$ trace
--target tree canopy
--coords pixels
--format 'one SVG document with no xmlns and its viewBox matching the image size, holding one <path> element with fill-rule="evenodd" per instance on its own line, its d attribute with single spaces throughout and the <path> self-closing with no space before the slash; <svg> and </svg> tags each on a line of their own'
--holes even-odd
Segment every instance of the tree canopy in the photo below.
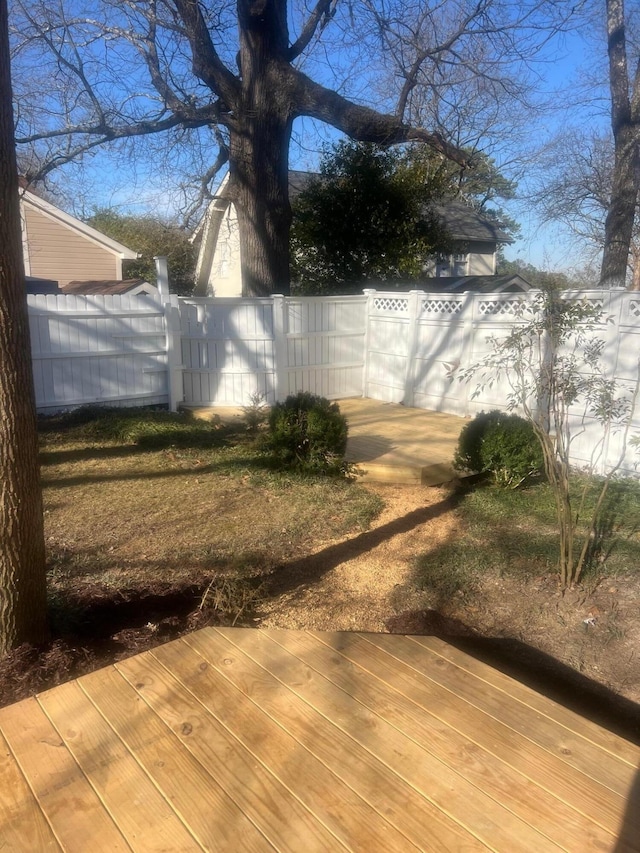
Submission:
<svg viewBox="0 0 640 853">
<path fill-rule="evenodd" d="M 571 5 L 529 0 L 516 4 L 495 0 L 452 0 L 446 4 L 387 0 L 383 2 L 320 0 L 310 5 L 286 0 L 240 0 L 215 4 L 190 0 L 146 0 L 118 4 L 110 0 L 15 0 L 12 50 L 20 72 L 16 100 L 20 143 L 29 147 L 39 175 L 93 153 L 101 144 L 119 145 L 123 161 L 131 152 L 127 140 L 164 137 L 154 151 L 151 178 L 164 162 L 173 173 L 189 171 L 202 190 L 194 205 L 211 197 L 211 183 L 221 165 L 229 161 L 228 201 L 236 206 L 242 243 L 243 287 L 246 295 L 264 295 L 287 286 L 291 213 L 287 191 L 288 155 L 294 121 L 304 116 L 333 126 L 355 140 L 391 145 L 416 140 L 462 163 L 466 158 L 459 132 L 449 140 L 441 109 L 426 109 L 425 103 L 457 103 L 480 104 L 481 90 L 486 127 L 524 95 L 525 71 L 552 33 L 565 26 L 574 12 Z M 395 84 L 381 97 L 383 70 L 392 75 Z M 474 99 L 466 97 L 473 77 Z M 364 100 L 383 106 L 378 110 L 365 105 Z M 417 98 L 420 91 L 429 92 L 426 100 Z M 42 92 L 43 75 L 47 78 L 46 94 Z"/>
<path fill-rule="evenodd" d="M 502 176 L 489 157 L 476 157 L 478 166 L 467 173 L 446 158 L 423 146 L 392 150 L 373 145 L 343 141 L 325 151 L 319 174 L 309 182 L 294 200 L 291 249 L 293 282 L 297 292 L 316 293 L 359 291 L 367 280 L 411 280 L 424 276 L 426 259 L 438 254 L 449 254 L 454 247 L 437 206 L 453 199 L 461 199 L 486 217 L 499 221 L 501 227 L 514 234 L 518 224 L 507 216 L 496 201 L 513 198 L 516 184 Z"/>
<path fill-rule="evenodd" d="M 450 250 L 450 241 L 446 229 L 432 208 L 432 203 L 443 196 L 445 181 L 438 174 L 427 175 L 424 169 L 401 153 L 371 145 L 341 142 L 332 150 L 325 153 L 319 175 L 310 181 L 293 203 L 292 249 L 292 275 L 297 291 L 314 294 L 359 289 L 367 279 L 411 279 L 421 274 L 426 256 Z"/>
<path fill-rule="evenodd" d="M 109 209 L 99 209 L 86 221 L 93 227 L 141 254 L 140 259 L 123 261 L 124 278 L 142 278 L 152 283 L 156 280 L 154 256 L 167 256 L 170 290 L 179 295 L 189 295 L 193 289 L 197 252 L 186 233 L 175 224 L 169 223 L 151 215 L 140 216 L 124 215 Z"/>
</svg>

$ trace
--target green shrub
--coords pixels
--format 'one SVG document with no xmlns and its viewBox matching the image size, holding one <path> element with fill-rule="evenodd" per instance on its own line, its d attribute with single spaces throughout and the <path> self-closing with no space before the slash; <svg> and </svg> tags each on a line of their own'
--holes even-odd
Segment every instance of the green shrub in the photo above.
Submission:
<svg viewBox="0 0 640 853">
<path fill-rule="evenodd" d="M 544 469 L 544 461 L 541 446 L 530 423 L 517 415 L 494 410 L 488 413 L 481 412 L 465 426 L 460 435 L 454 462 L 455 468 L 483 472 L 490 472 L 498 485 L 514 488 L 529 478 L 540 475 Z"/>
<path fill-rule="evenodd" d="M 269 418 L 269 436 L 266 445 L 284 465 L 300 469 L 335 471 L 341 470 L 347 441 L 347 420 L 340 412 L 339 406 L 322 397 L 313 395 L 307 392 L 300 392 L 271 407 Z"/>
</svg>

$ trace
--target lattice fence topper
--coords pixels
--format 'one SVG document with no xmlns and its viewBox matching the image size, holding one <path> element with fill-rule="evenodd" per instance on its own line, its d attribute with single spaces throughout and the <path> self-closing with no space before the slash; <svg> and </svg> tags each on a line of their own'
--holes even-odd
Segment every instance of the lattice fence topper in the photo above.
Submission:
<svg viewBox="0 0 640 853">
<path fill-rule="evenodd" d="M 640 300 L 632 299 L 629 304 L 629 316 L 640 317 Z"/>
<path fill-rule="evenodd" d="M 409 309 L 409 298 L 385 297 L 374 297 L 373 304 L 375 310 L 386 312 L 397 312 L 408 313 Z"/>
<path fill-rule="evenodd" d="M 449 315 L 456 314 L 461 312 L 463 303 L 459 300 L 441 299 L 433 299 L 425 298 L 422 303 L 422 310 L 423 314 L 432 314 Z"/>
<path fill-rule="evenodd" d="M 529 307 L 528 303 L 521 299 L 510 299 L 505 301 L 491 300 L 483 300 L 479 302 L 478 307 L 479 313 L 484 316 L 494 315 L 521 316 Z"/>
</svg>

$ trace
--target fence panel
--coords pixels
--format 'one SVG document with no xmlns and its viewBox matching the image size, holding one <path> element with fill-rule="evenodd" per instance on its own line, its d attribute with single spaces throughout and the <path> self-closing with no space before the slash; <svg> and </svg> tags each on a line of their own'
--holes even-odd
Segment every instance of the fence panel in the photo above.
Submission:
<svg viewBox="0 0 640 853">
<path fill-rule="evenodd" d="M 381 293 L 369 290 L 367 308 L 367 347 L 365 377 L 365 396 L 388 402 L 400 403 L 405 401 L 406 378 L 409 367 L 409 349 L 408 345 L 412 326 L 409 294 L 399 293 Z"/>
<path fill-rule="evenodd" d="M 247 405 L 254 394 L 261 394 L 269 403 L 275 400 L 275 342 L 272 299 L 240 299 L 202 298 L 204 299 L 180 299 L 184 388 L 184 401 L 189 404 L 210 405 Z"/>
<path fill-rule="evenodd" d="M 365 296 L 339 297 L 310 297 L 288 298 L 277 305 L 276 310 L 283 310 L 282 328 L 285 340 L 283 354 L 282 379 L 279 398 L 301 391 L 307 391 L 332 399 L 362 395 L 365 357 L 366 301 Z"/>
<path fill-rule="evenodd" d="M 165 324 L 163 306 L 150 296 L 106 296 L 28 295 L 28 302 L 34 381 L 37 410 L 43 413 L 53 412 L 79 405 L 99 402 L 114 405 L 141 405 L 164 404 L 168 403 Z"/>
</svg>

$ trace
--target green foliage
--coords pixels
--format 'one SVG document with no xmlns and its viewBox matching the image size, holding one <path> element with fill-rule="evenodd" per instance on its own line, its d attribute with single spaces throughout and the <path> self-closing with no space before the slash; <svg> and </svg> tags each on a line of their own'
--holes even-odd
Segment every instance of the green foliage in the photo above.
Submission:
<svg viewBox="0 0 640 853">
<path fill-rule="evenodd" d="M 190 241 L 187 234 L 176 225 L 151 215 L 140 216 L 122 215 L 110 209 L 98 209 L 88 221 L 88 224 L 110 237 L 120 242 L 141 255 L 140 259 L 123 261 L 123 270 L 125 278 L 142 278 L 154 284 L 156 280 L 154 256 L 167 256 L 170 290 L 179 295 L 189 295 L 193 289 L 197 251 Z"/>
<path fill-rule="evenodd" d="M 403 161 L 417 177 L 422 177 L 423 181 L 436 181 L 441 188 L 444 201 L 451 199 L 461 199 L 479 213 L 496 223 L 500 229 L 515 237 L 520 233 L 520 226 L 501 206 L 499 202 L 513 200 L 516 196 L 517 183 L 502 174 L 496 164 L 494 159 L 481 152 L 468 148 L 464 149 L 473 168 L 463 169 L 453 161 L 435 152 L 427 146 L 411 146 L 407 151 Z"/>
<path fill-rule="evenodd" d="M 341 414 L 337 403 L 332 403 L 326 399 L 306 392 L 299 393 L 272 407 L 269 417 L 269 432 L 267 446 L 283 465 L 303 470 L 328 471 L 341 471 L 347 438 L 347 422 L 345 416 Z"/>
<path fill-rule="evenodd" d="M 435 173 L 429 175 L 421 163 L 409 163 L 399 152 L 367 144 L 341 142 L 325 154 L 319 177 L 311 182 L 293 203 L 293 222 L 291 234 L 292 276 L 299 293 L 319 294 L 359 289 L 367 279 L 413 279 L 421 273 L 426 256 L 450 249 L 450 240 L 442 224 L 430 208 L 430 203 L 441 198 L 444 188 L 442 177 Z"/>
<path fill-rule="evenodd" d="M 460 371 L 459 378 L 468 380 L 475 376 L 481 379 L 472 397 L 501 378 L 510 384 L 509 408 L 521 410 L 537 436 L 543 455 L 545 472 L 554 496 L 560 542 L 559 553 L 560 584 L 564 588 L 577 584 L 593 556 L 593 542 L 599 535 L 610 488 L 626 456 L 632 415 L 640 392 L 640 373 L 636 378 L 631 396 L 621 396 L 615 379 L 609 379 L 603 362 L 604 340 L 592 335 L 607 319 L 599 307 L 584 300 L 564 299 L 547 291 L 530 303 L 524 302 L 518 320 L 505 338 L 488 338 L 490 349 L 481 362 Z M 599 435 L 594 436 L 581 495 L 576 496 L 572 489 L 573 476 L 571 449 L 576 433 L 586 428 L 587 417 L 600 426 Z M 604 478 L 595 477 L 613 430 L 621 432 L 620 453 L 616 462 L 607 466 Z M 598 485 L 598 497 L 589 509 L 587 493 L 595 481 Z"/>
<path fill-rule="evenodd" d="M 260 392 L 256 392 L 250 395 L 248 404 L 242 407 L 243 417 L 249 433 L 253 435 L 257 434 L 262 425 L 265 424 L 268 418 L 268 407 L 264 394 Z"/>
<path fill-rule="evenodd" d="M 515 236 L 520 228 L 495 202 L 514 198 L 516 184 L 502 175 L 491 158 L 477 152 L 469 152 L 475 168 L 466 171 L 426 146 L 418 145 L 399 150 L 352 142 L 342 142 L 325 152 L 319 176 L 310 182 L 294 201 L 291 237 L 291 260 L 294 289 L 307 294 L 358 292 L 368 279 L 389 282 L 420 280 L 427 258 L 440 254 L 449 255 L 454 249 L 454 242 L 433 206 L 461 198 L 484 216 L 493 220 L 503 229 Z"/>
<path fill-rule="evenodd" d="M 507 414 L 498 410 L 494 410 L 488 413 L 481 412 L 462 429 L 454 462 L 455 468 L 483 472 L 490 472 L 498 485 L 514 488 L 531 478 L 540 475 L 544 469 L 544 460 L 540 443 L 531 424 L 524 419 L 514 414 Z"/>
<path fill-rule="evenodd" d="M 105 441 L 136 445 L 141 448 L 151 450 L 173 447 L 190 447 L 207 448 L 220 445 L 226 434 L 219 420 L 208 421 L 196 419 L 187 414 L 174 413 L 156 409 L 126 408 L 86 405 L 54 418 L 45 420 L 44 427 L 48 432 L 53 428 L 58 430 L 75 429 L 78 437 L 86 440 Z"/>
</svg>

